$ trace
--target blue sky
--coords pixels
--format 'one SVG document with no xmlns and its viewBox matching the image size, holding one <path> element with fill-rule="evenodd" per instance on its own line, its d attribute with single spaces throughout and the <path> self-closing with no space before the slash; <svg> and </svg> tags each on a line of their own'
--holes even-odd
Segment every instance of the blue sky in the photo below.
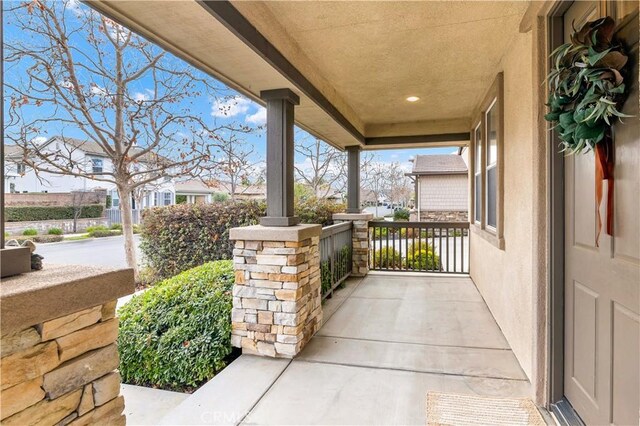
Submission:
<svg viewBox="0 0 640 426">
<path fill-rule="evenodd" d="M 212 84 L 219 88 L 227 97 L 217 99 L 204 95 L 196 99 L 190 99 L 193 103 L 192 108 L 204 118 L 218 124 L 234 123 L 253 126 L 264 126 L 265 110 L 260 105 L 242 96 L 211 77 L 209 77 Z M 376 161 L 385 162 L 399 162 L 406 170 L 410 168 L 409 159 L 418 154 L 447 154 L 455 152 L 457 148 L 435 148 L 431 149 L 417 149 L 385 150 L 375 151 Z M 254 148 L 252 162 L 259 163 L 263 161 L 265 156 L 265 131 L 259 129 L 244 137 Z M 5 43 L 17 40 L 29 42 L 31 35 L 20 31 L 12 23 L 10 14 L 5 13 L 4 31 Z M 64 132 L 64 135 L 83 138 L 83 134 L 75 129 L 52 123 L 47 126 L 45 137 Z M 24 66 L 5 66 L 5 81 L 16 83 L 24 73 Z M 148 82 L 143 78 L 138 81 L 132 89 L 131 97 L 143 99 L 148 95 Z M 67 11 L 69 19 L 73 22 L 77 13 L 84 13 L 89 7 L 85 5 L 73 0 L 71 9 Z M 70 39 L 79 48 L 87 45 L 82 33 Z M 27 114 L 42 114 L 48 112 L 41 108 L 29 107 L 25 109 Z M 311 136 L 299 129 L 295 132 L 297 136 L 310 138 Z M 14 1 L 4 2 L 5 7 L 15 7 L 18 3 Z M 191 66 L 178 58 L 172 57 L 170 61 L 177 61 L 187 67 Z M 304 158 L 297 154 L 296 163 L 304 163 Z M 5 97 L 5 112 L 8 107 L 8 99 Z M 96 86 L 100 87 L 100 81 L 95 81 Z M 222 113 L 220 107 L 225 111 Z"/>
</svg>

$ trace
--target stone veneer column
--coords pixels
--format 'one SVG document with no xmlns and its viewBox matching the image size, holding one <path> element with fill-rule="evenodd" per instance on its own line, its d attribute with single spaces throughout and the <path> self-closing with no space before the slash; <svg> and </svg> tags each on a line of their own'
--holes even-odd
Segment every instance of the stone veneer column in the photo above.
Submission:
<svg viewBox="0 0 640 426">
<path fill-rule="evenodd" d="M 336 223 L 351 221 L 353 223 L 352 236 L 353 251 L 352 254 L 352 271 L 351 276 L 360 277 L 367 275 L 369 271 L 369 241 L 368 226 L 369 222 L 373 217 L 373 213 L 340 213 L 332 215 Z"/>
<path fill-rule="evenodd" d="M 1 366 L 0 417 L 2 425 L 90 425 L 97 424 L 124 425 L 126 420 L 123 414 L 124 400 L 120 393 L 120 376 L 117 371 L 119 362 L 116 341 L 118 333 L 118 322 L 115 311 L 117 298 L 134 292 L 133 274 L 131 270 L 110 270 L 103 268 L 68 266 L 46 266 L 43 270 L 4 279 L 0 287 L 2 307 L 1 322 L 0 362 Z"/>
<path fill-rule="evenodd" d="M 243 353 L 274 357 L 291 358 L 298 354 L 320 327 L 322 322 L 321 287 L 319 261 L 319 247 L 320 225 L 300 225 L 285 227 L 274 227 L 257 225 L 230 229 L 230 239 L 235 241 L 234 257 L 235 281 L 233 289 L 232 334 L 231 340 L 233 346 L 242 348 Z"/>
</svg>

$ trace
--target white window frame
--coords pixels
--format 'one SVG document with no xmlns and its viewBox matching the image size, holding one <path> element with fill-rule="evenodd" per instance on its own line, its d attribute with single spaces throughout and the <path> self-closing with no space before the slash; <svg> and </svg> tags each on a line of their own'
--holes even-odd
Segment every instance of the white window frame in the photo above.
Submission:
<svg viewBox="0 0 640 426">
<path fill-rule="evenodd" d="M 104 159 L 97 157 L 90 157 L 91 168 L 91 172 L 92 174 L 103 173 L 104 171 Z M 99 167 L 99 171 L 95 171 L 97 170 L 96 162 L 99 162 L 100 166 Z"/>
<path fill-rule="evenodd" d="M 499 142 L 496 139 L 496 157 L 494 162 L 490 164 L 489 156 L 490 152 L 489 146 L 490 140 L 488 121 L 487 117 L 492 108 L 497 105 L 498 102 L 497 95 L 484 112 L 484 119 L 485 127 L 483 136 L 485 140 L 486 153 L 484 156 L 484 163 L 483 167 L 484 171 L 483 178 L 484 179 L 483 186 L 485 188 L 483 196 L 483 205 L 485 221 L 485 229 L 495 234 L 497 233 L 497 217 L 498 213 L 497 198 L 497 194 L 498 188 L 496 188 L 496 226 L 491 225 L 488 223 L 489 213 L 489 171 L 498 168 L 498 146 Z M 499 113 L 497 109 L 495 113 Z M 498 139 L 501 137 L 498 134 Z M 497 184 L 497 178 L 496 180 L 496 186 Z"/>
<path fill-rule="evenodd" d="M 172 204 L 172 192 L 168 191 L 164 191 L 166 192 L 163 192 L 163 206 L 167 206 Z"/>
<path fill-rule="evenodd" d="M 475 117 L 471 140 L 472 148 L 470 152 L 472 159 L 470 163 L 472 167 L 471 198 L 470 210 L 472 214 L 471 227 L 475 234 L 480 236 L 500 249 L 504 249 L 504 216 L 503 212 L 504 200 L 503 164 L 504 158 L 503 150 L 504 142 L 504 103 L 503 74 L 499 73 L 478 108 Z M 496 168 L 496 227 L 487 224 L 488 214 L 488 172 Z M 496 106 L 496 129 L 497 139 L 495 163 L 489 164 L 489 138 L 487 122 L 487 114 Z M 481 200 L 480 204 L 481 218 L 480 223 L 476 219 L 476 178 L 480 174 L 481 187 L 480 192 Z M 480 161 L 476 161 L 476 146 L 479 142 L 480 146 Z M 478 141 L 477 133 L 478 125 L 481 129 L 480 136 L 481 140 Z M 480 166 L 480 170 L 477 170 L 477 162 Z"/>
<path fill-rule="evenodd" d="M 119 208 L 120 198 L 119 200 L 119 195 L 117 190 L 113 190 L 112 192 L 111 190 L 111 207 L 114 208 Z"/>
<path fill-rule="evenodd" d="M 482 170 L 481 160 L 477 161 L 478 149 L 478 145 L 480 148 L 480 156 L 482 156 L 482 122 L 479 120 L 473 130 L 472 136 L 473 138 L 473 152 L 471 153 L 472 159 L 472 174 L 473 178 L 472 189 L 473 189 L 471 197 L 473 204 L 471 210 L 473 222 L 478 226 L 482 226 L 483 219 L 482 215 L 484 210 L 481 208 L 479 218 L 478 217 L 476 208 L 477 206 L 476 194 L 477 196 L 476 188 L 478 177 L 479 179 L 480 187 L 482 188 L 484 181 Z M 483 190 L 481 189 L 480 194 L 482 199 Z M 478 142 L 478 132 L 480 135 L 480 139 Z"/>
</svg>

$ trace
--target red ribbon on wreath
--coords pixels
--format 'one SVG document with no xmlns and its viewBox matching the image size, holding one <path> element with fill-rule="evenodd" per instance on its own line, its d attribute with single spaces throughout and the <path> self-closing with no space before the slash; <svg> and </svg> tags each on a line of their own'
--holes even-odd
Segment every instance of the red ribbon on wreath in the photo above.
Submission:
<svg viewBox="0 0 640 426">
<path fill-rule="evenodd" d="M 597 217 L 596 247 L 599 247 L 599 239 L 602 228 L 602 220 L 600 210 L 603 197 L 603 182 L 607 180 L 607 196 L 606 219 L 606 233 L 611 236 L 613 235 L 614 203 L 614 148 L 610 130 L 609 128 L 605 133 L 604 139 L 595 145 L 595 190 Z"/>
</svg>

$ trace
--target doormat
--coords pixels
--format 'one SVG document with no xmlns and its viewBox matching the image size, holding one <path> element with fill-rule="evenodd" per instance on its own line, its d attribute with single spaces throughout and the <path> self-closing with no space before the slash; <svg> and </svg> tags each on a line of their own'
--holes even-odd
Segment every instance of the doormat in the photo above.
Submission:
<svg viewBox="0 0 640 426">
<path fill-rule="evenodd" d="M 532 400 L 527 398 L 500 398 L 430 392 L 427 395 L 427 426 L 448 426 L 477 425 L 542 426 L 546 424 Z"/>
</svg>

